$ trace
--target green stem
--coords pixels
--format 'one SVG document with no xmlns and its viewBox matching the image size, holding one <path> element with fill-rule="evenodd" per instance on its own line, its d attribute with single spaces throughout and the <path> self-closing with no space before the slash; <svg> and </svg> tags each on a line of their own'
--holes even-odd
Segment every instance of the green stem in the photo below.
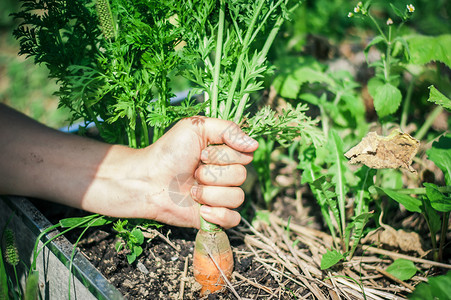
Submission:
<svg viewBox="0 0 451 300">
<path fill-rule="evenodd" d="M 247 103 L 250 96 L 247 92 L 246 94 L 244 94 L 240 101 L 236 111 L 235 113 L 234 122 L 238 124 L 241 122 L 242 116 Z"/>
<path fill-rule="evenodd" d="M 56 224 L 42 231 L 37 238 L 34 246 L 33 255 L 33 260 L 31 266 L 30 272 L 33 271 L 37 270 L 36 269 L 37 256 L 38 256 L 40 251 L 37 250 L 39 243 L 42 237 L 50 232 L 54 230 L 60 226 L 59 224 Z"/>
<path fill-rule="evenodd" d="M 85 103 L 84 104 L 84 105 L 86 109 L 89 116 L 95 124 L 97 129 L 98 129 L 101 136 L 103 135 L 103 127 L 102 129 L 101 125 L 93 111 L 92 108 Z"/>
<path fill-rule="evenodd" d="M 395 189 L 394 191 L 401 194 L 411 194 L 422 195 L 426 195 L 426 188 L 412 188 L 408 189 Z M 441 187 L 437 187 L 437 190 L 441 192 L 442 193 L 451 193 L 451 186 L 439 186 Z M 376 184 L 376 186 L 381 186 L 377 184 Z"/>
<path fill-rule="evenodd" d="M 136 138 L 135 131 L 131 129 L 130 125 L 128 125 L 127 127 L 126 125 L 126 130 L 128 139 L 128 143 L 129 147 L 133 148 L 137 148 L 137 143 Z"/>
<path fill-rule="evenodd" d="M 145 147 L 150 145 L 149 135 L 148 131 L 148 127 L 143 113 L 144 112 L 140 111 L 141 126 L 143 131 L 143 138 L 144 144 L 143 146 Z"/>
<path fill-rule="evenodd" d="M 266 58 L 267 55 L 271 46 L 277 35 L 285 19 L 281 16 L 279 16 L 273 27 L 268 35 L 267 39 L 266 40 L 259 55 Z M 237 108 L 234 119 L 234 122 L 238 124 L 240 123 L 248 100 L 249 98 L 249 94 L 245 94 L 241 99 Z M 290 8 L 289 12 L 293 11 L 298 5 L 299 4 L 295 4 L 292 8 Z"/>
<path fill-rule="evenodd" d="M 158 104 L 161 111 L 159 112 L 164 116 L 168 115 L 167 114 L 168 99 L 167 95 L 168 87 L 168 83 L 166 75 L 166 71 L 161 74 L 161 83 L 160 87 Z M 154 128 L 154 133 L 153 140 L 154 144 L 163 134 L 165 128 L 156 126 Z M 164 53 L 161 54 L 164 55 Z"/>
<path fill-rule="evenodd" d="M 384 73 L 385 81 L 388 83 L 390 83 L 390 74 L 391 68 L 390 63 L 391 65 L 391 46 L 392 48 L 391 35 L 392 28 L 390 25 L 389 27 L 388 39 L 387 44 L 386 57 L 384 63 Z"/>
<path fill-rule="evenodd" d="M 439 261 L 443 261 L 443 252 L 445 245 L 446 236 L 448 228 L 448 224 L 449 220 L 450 212 L 445 212 L 443 213 L 442 222 L 440 239 L 439 252 L 438 257 Z"/>
<path fill-rule="evenodd" d="M 19 295 L 19 299 L 23 298 L 22 297 L 22 293 L 21 288 L 19 284 L 19 282 L 16 266 L 13 266 L 13 270 L 14 270 L 15 277 L 17 288 L 18 293 Z"/>
<path fill-rule="evenodd" d="M 443 109 L 443 107 L 439 106 L 437 106 L 429 115 L 425 122 L 424 122 L 422 126 L 417 132 L 415 136 L 416 139 L 421 140 L 426 134 L 429 129 L 432 125 L 436 118 L 442 113 Z"/>
<path fill-rule="evenodd" d="M 71 277 L 73 267 L 73 263 L 76 252 L 77 245 L 78 245 L 81 239 L 89 228 L 93 224 L 98 220 L 102 219 L 104 217 L 102 216 L 97 217 L 99 218 L 93 219 L 92 219 L 79 236 L 74 244 L 71 254 L 70 260 L 69 271 L 68 293 L 68 299 L 71 299 L 71 281 L 72 275 Z"/>
<path fill-rule="evenodd" d="M 217 225 L 207 221 L 201 216 L 200 219 L 200 228 L 201 230 L 209 232 L 222 231 L 222 229 L 221 227 Z"/>
<path fill-rule="evenodd" d="M 384 33 L 380 27 L 378 23 L 370 13 L 368 13 L 368 15 L 372 21 L 375 25 L 377 29 L 388 45 L 388 43 L 389 41 Z"/>
<path fill-rule="evenodd" d="M 242 46 L 242 50 L 238 59 L 238 62 L 235 71 L 226 102 L 225 110 L 222 116 L 223 119 L 233 119 L 229 117 L 229 116 L 235 93 L 239 80 L 241 76 L 241 72 L 243 67 L 243 63 L 245 58 L 245 54 L 248 52 L 249 42 L 252 36 L 252 31 L 254 27 L 263 5 L 265 1 L 260 1 L 258 6 L 253 15 L 253 17 L 248 27 Z"/>
<path fill-rule="evenodd" d="M 220 0 L 220 4 L 218 30 L 216 46 L 213 80 L 212 92 L 210 106 L 209 116 L 214 118 L 218 118 L 218 111 L 219 85 L 219 79 L 222 55 L 223 38 L 224 32 L 225 8 L 225 4 L 224 0 Z M 205 220 L 201 215 L 200 218 L 200 229 L 209 232 L 221 230 L 222 229 L 218 226 Z M 223 114 L 225 115 L 221 115 L 222 118 L 227 118 L 227 114 Z"/>
<path fill-rule="evenodd" d="M 325 111 L 324 107 L 322 105 L 318 107 L 320 108 L 320 110 L 321 120 L 323 132 L 324 136 L 327 137 L 329 136 L 329 124 L 330 120 L 326 112 Z"/>
<path fill-rule="evenodd" d="M 218 99 L 219 89 L 219 79 L 221 63 L 222 54 L 223 38 L 224 30 L 225 8 L 225 4 L 224 0 L 221 0 L 220 3 L 219 18 L 217 40 L 216 46 L 215 61 L 213 79 L 212 93 L 211 98 L 211 104 L 210 117 L 216 118 L 217 116 Z"/>
<path fill-rule="evenodd" d="M 39 250 L 38 249 L 39 243 L 41 240 L 45 235 L 61 226 L 60 223 L 51 226 L 41 232 L 37 238 L 34 246 L 33 255 L 33 259 L 29 272 L 36 271 L 36 268 L 37 258 L 42 250 L 43 250 L 48 243 L 72 230 L 81 226 L 88 222 L 94 218 L 99 216 L 99 214 L 94 214 L 89 217 L 81 221 L 77 224 L 61 232 L 50 238 L 45 242 L 43 242 L 43 244 Z"/>
<path fill-rule="evenodd" d="M 434 261 L 438 261 L 437 241 L 436 238 L 436 232 L 431 229 L 434 227 L 432 227 L 430 218 L 429 218 L 427 205 L 426 205 L 424 197 L 422 197 L 422 206 L 423 204 L 422 215 L 423 215 L 425 219 L 431 236 L 431 240 L 433 257 Z"/>
<path fill-rule="evenodd" d="M 410 106 L 413 89 L 415 81 L 415 77 L 413 77 L 409 83 L 405 100 L 402 112 L 400 124 L 400 128 L 403 130 L 405 130 L 407 123 L 407 119 Z"/>
<path fill-rule="evenodd" d="M 361 215 L 363 210 L 364 204 L 364 196 L 365 188 L 370 172 L 371 168 L 367 168 L 367 170 L 365 174 L 365 177 L 363 181 L 361 189 L 358 194 L 359 196 L 359 200 L 356 210 L 355 216 L 357 216 Z M 368 212 L 368 208 L 364 211 L 367 212 Z"/>
</svg>

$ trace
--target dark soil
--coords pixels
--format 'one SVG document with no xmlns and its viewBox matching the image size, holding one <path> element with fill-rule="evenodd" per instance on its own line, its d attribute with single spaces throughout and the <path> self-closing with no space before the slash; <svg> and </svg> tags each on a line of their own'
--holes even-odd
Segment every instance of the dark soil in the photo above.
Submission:
<svg viewBox="0 0 451 300">
<path fill-rule="evenodd" d="M 118 240 L 117 233 L 110 224 L 99 228 L 88 229 L 84 236 L 78 244 L 78 248 L 97 269 L 123 294 L 126 299 L 181 299 L 181 285 L 183 285 L 183 299 L 236 299 L 231 291 L 227 286 L 222 292 L 201 297 L 199 292 L 200 286 L 194 279 L 192 267 L 194 243 L 197 232 L 195 229 L 174 227 L 166 225 L 155 230 L 166 236 L 173 246 L 158 235 L 151 239 L 147 240 L 143 246 L 143 252 L 133 264 L 128 264 L 126 256 L 126 250 L 116 251 L 115 245 Z M 238 230 L 227 231 L 233 251 L 235 267 L 233 277 L 231 282 L 236 292 L 244 299 L 268 299 L 272 294 L 263 288 L 269 288 L 273 291 L 278 290 L 277 296 L 283 299 L 297 298 L 291 295 L 308 294 L 308 291 L 272 272 L 256 260 L 245 244 L 241 234 L 237 236 Z M 61 218 L 86 215 L 85 212 L 42 201 L 32 201 L 52 223 L 57 223 Z M 75 230 L 65 235 L 74 244 L 82 230 Z M 269 258 L 263 252 L 260 257 Z M 187 262 L 187 273 L 183 272 Z M 284 289 L 279 289 L 282 283 Z M 252 285 L 249 280 L 257 284 Z"/>
<path fill-rule="evenodd" d="M 117 240 L 115 231 L 110 227 L 90 231 L 86 237 L 82 239 L 78 246 L 81 251 L 102 274 L 128 299 L 181 299 L 181 285 L 184 285 L 183 299 L 201 299 L 199 292 L 201 286 L 195 282 L 192 269 L 194 242 L 197 230 L 191 229 L 165 226 L 162 228 L 156 229 L 166 236 L 177 248 L 172 247 L 163 239 L 158 236 L 148 241 L 144 248 L 143 254 L 132 264 L 128 264 L 125 251 L 117 252 L 114 246 Z M 235 272 L 244 277 L 274 290 L 278 288 L 279 284 L 271 273 L 253 258 L 242 239 L 232 232 L 227 232 L 233 249 L 235 262 Z M 236 291 L 242 298 L 261 299 L 266 299 L 271 295 L 264 290 L 253 286 L 240 280 L 231 280 Z M 231 299 L 235 297 L 227 287 L 223 292 L 205 297 L 207 299 Z M 285 298 L 289 297 L 290 289 L 296 290 L 300 288 L 292 284 L 286 285 Z M 184 274 L 186 259 L 188 268 L 186 274 Z"/>
</svg>

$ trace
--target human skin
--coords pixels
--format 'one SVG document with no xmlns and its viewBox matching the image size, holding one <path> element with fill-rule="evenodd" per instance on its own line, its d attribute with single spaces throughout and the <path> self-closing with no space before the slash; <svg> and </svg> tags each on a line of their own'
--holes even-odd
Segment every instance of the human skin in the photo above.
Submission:
<svg viewBox="0 0 451 300">
<path fill-rule="evenodd" d="M 142 149 L 133 149 L 125 146 L 107 144 L 87 138 L 61 132 L 47 127 L 0 103 L 0 194 L 19 195 L 48 200 L 95 213 L 114 217 L 129 218 L 145 218 L 176 226 L 200 228 L 199 213 L 206 220 L 226 228 L 236 226 L 241 220 L 239 213 L 233 210 L 241 205 L 244 200 L 244 193 L 239 186 L 245 181 L 246 175 L 245 165 L 252 161 L 253 153 L 258 147 L 258 143 L 242 132 L 237 125 L 229 121 L 198 116 L 181 120 L 154 144 Z"/>
</svg>

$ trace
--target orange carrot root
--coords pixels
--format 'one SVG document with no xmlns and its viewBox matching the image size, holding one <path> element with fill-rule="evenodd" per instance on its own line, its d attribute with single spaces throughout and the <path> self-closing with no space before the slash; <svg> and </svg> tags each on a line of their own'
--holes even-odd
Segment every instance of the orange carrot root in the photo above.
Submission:
<svg viewBox="0 0 451 300">
<path fill-rule="evenodd" d="M 220 272 L 215 263 L 215 261 L 225 276 L 230 280 L 234 265 L 233 260 L 233 255 L 227 235 L 224 231 L 208 232 L 201 230 L 197 233 L 193 260 L 194 276 L 197 282 L 201 284 L 202 288 L 200 292 L 203 295 L 216 292 L 223 289 L 225 286 L 225 282 Z"/>
</svg>

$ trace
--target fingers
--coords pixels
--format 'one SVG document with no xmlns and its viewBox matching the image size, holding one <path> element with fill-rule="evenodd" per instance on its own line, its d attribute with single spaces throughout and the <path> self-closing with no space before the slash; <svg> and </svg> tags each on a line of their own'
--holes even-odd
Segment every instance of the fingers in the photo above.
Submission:
<svg viewBox="0 0 451 300">
<path fill-rule="evenodd" d="M 239 164 L 245 165 L 250 163 L 253 158 L 253 153 L 244 153 L 233 149 L 226 145 L 218 145 L 216 146 L 209 146 L 202 151 L 201 155 L 201 159 L 203 163 L 208 164 L 220 165 Z"/>
<path fill-rule="evenodd" d="M 219 225 L 224 228 L 228 229 L 238 225 L 241 220 L 241 217 L 239 213 L 235 211 L 222 207 L 212 207 L 204 205 L 200 209 L 200 215 L 207 221 Z"/>
<path fill-rule="evenodd" d="M 193 186 L 191 190 L 192 198 L 201 204 L 203 204 L 200 209 L 200 214 L 205 220 L 218 225 L 224 228 L 231 228 L 238 225 L 241 219 L 241 217 L 239 213 L 230 209 L 239 207 L 244 202 L 244 193 L 242 189 L 238 187 L 200 186 Z"/>
<path fill-rule="evenodd" d="M 185 122 L 189 122 L 198 128 L 198 132 L 202 138 L 207 140 L 208 144 L 226 144 L 233 149 L 242 152 L 254 152 L 258 147 L 258 142 L 247 135 L 241 130 L 239 126 L 231 121 L 213 118 L 209 118 L 196 116 L 190 118 L 184 119 Z"/>
<path fill-rule="evenodd" d="M 220 165 L 200 165 L 195 172 L 195 178 L 198 183 L 206 185 L 217 186 L 239 186 L 245 182 L 247 172 L 246 169 L 243 165 L 239 164 L 233 164 L 231 165 L 222 166 Z"/>
<path fill-rule="evenodd" d="M 191 188 L 191 195 L 193 199 L 201 204 L 204 204 L 210 206 L 232 208 L 237 208 L 243 203 L 245 195 L 243 190 L 238 187 L 207 186 L 197 185 Z"/>
</svg>

